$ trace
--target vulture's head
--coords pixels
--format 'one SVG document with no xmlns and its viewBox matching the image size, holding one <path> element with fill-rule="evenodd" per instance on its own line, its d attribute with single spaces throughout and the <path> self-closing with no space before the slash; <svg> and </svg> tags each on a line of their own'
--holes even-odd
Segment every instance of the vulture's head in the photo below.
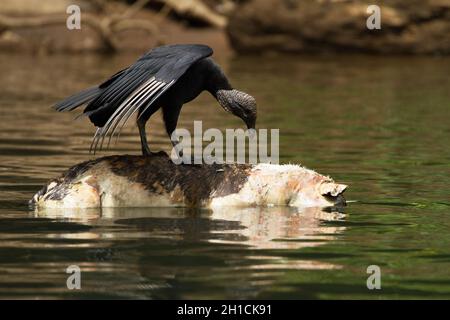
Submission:
<svg viewBox="0 0 450 320">
<path fill-rule="evenodd" d="M 217 98 L 221 106 L 227 111 L 237 116 L 243 120 L 247 126 L 248 129 L 255 129 L 256 119 L 257 115 L 256 102 L 254 98 L 250 95 L 244 92 L 233 89 L 234 90 L 219 90 L 217 93 Z"/>
</svg>

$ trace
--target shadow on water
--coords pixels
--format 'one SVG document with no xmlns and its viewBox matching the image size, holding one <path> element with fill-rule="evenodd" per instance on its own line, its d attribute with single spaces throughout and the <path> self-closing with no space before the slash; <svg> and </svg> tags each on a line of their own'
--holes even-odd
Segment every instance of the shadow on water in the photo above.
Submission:
<svg viewBox="0 0 450 320">
<path fill-rule="evenodd" d="M 95 157 L 87 152 L 94 129 L 86 120 L 72 121 L 76 114 L 56 114 L 50 107 L 55 101 L 100 81 L 132 62 L 136 57 L 66 56 L 39 57 L 0 55 L 0 206 L 0 297 L 27 298 L 399 298 L 450 298 L 449 230 L 450 158 L 449 137 L 450 101 L 449 58 L 438 58 L 341 56 L 325 57 L 219 58 L 234 86 L 254 95 L 258 102 L 258 128 L 280 128 L 280 162 L 300 163 L 350 186 L 346 196 L 350 203 L 343 213 L 335 210 L 274 208 L 225 209 L 216 211 L 169 208 L 35 212 L 25 204 L 43 184 L 74 164 Z M 203 128 L 241 128 L 243 123 L 224 113 L 206 93 L 184 108 L 178 126 L 191 130 L 194 120 L 203 120 Z M 104 153 L 140 153 L 136 127 L 127 126 L 113 149 Z M 151 145 L 156 149 L 169 150 L 170 146 L 158 114 L 149 123 Z M 66 289 L 66 268 L 73 264 L 80 266 L 82 273 L 82 289 L 77 291 Z M 368 265 L 379 265 L 382 271 L 382 290 L 368 290 L 366 285 Z"/>
</svg>

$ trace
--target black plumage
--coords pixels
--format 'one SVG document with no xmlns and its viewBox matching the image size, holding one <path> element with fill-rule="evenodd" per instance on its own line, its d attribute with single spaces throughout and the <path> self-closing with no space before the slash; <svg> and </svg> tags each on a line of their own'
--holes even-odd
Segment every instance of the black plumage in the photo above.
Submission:
<svg viewBox="0 0 450 320">
<path fill-rule="evenodd" d="M 118 72 L 100 85 L 87 89 L 60 102 L 55 105 L 57 111 L 70 111 L 82 105 L 87 104 L 83 114 L 89 117 L 92 123 L 98 127 L 91 148 L 95 150 L 102 147 L 105 137 L 111 138 L 115 132 L 119 132 L 131 116 L 137 113 L 137 123 L 141 138 L 142 150 L 145 155 L 151 153 L 147 143 L 145 131 L 145 124 L 153 113 L 162 108 L 163 116 L 167 133 L 171 136 L 176 127 L 181 108 L 186 103 L 197 97 L 202 91 L 207 90 L 214 96 L 225 110 L 239 117 L 246 123 L 248 128 L 254 128 L 256 119 L 256 104 L 253 98 L 249 95 L 233 89 L 221 69 L 210 57 L 213 52 L 210 47 L 203 45 L 168 45 L 155 48 L 144 55 L 129 67 Z"/>
</svg>

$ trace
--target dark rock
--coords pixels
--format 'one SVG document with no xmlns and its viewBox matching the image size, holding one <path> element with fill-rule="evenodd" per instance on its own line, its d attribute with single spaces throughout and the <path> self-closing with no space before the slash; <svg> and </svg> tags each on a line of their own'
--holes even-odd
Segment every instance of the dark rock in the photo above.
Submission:
<svg viewBox="0 0 450 320">
<path fill-rule="evenodd" d="M 227 30 L 231 44 L 238 52 L 253 52 L 270 51 L 293 52 L 360 52 L 406 54 L 450 54 L 450 0 L 392 0 L 388 1 L 334 0 L 251 0 L 239 7 L 230 18 Z M 366 21 L 370 14 L 366 10 L 370 4 L 380 5 L 381 11 L 381 30 L 369 30 L 366 26 Z"/>
</svg>

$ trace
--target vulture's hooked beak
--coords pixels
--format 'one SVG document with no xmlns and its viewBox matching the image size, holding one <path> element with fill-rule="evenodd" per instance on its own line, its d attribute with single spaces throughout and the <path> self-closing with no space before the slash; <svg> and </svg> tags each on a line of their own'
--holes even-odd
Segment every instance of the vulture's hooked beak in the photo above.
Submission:
<svg viewBox="0 0 450 320">
<path fill-rule="evenodd" d="M 249 119 L 245 119 L 245 124 L 246 122 L 247 128 L 248 130 L 252 129 L 255 130 L 256 128 L 255 129 L 256 123 L 256 118 L 253 118 Z"/>
</svg>

